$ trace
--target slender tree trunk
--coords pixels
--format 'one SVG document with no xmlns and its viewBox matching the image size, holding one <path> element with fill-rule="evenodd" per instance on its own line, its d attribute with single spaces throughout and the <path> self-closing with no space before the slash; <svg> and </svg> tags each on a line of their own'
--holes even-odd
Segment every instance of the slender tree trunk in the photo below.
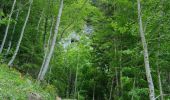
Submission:
<svg viewBox="0 0 170 100">
<path fill-rule="evenodd" d="M 69 98 L 70 98 L 72 94 L 72 88 L 73 90 L 72 86 L 73 88 L 72 79 L 73 75 L 72 74 L 72 69 L 70 68 L 69 81 L 68 85 L 69 85 L 68 91 L 69 90 L 68 94 Z"/>
<path fill-rule="evenodd" d="M 79 64 L 79 51 L 76 52 L 78 52 L 77 59 L 77 66 L 76 71 L 75 84 L 74 97 L 75 98 L 76 98 L 77 92 L 77 84 L 78 76 Z"/>
<path fill-rule="evenodd" d="M 114 81 L 114 77 L 113 77 L 111 85 L 110 90 L 109 100 L 112 100 L 112 96 L 113 88 Z"/>
<path fill-rule="evenodd" d="M 117 91 L 116 96 L 118 96 L 119 92 L 119 81 L 118 74 L 118 70 L 119 69 L 115 68 L 116 80 L 116 93 Z"/>
<path fill-rule="evenodd" d="M 117 100 L 120 90 L 119 89 L 119 76 L 118 67 L 116 66 L 119 66 L 118 63 L 116 63 L 115 67 L 114 65 L 115 69 L 116 82 L 116 86 L 115 90 L 116 88 L 116 93 L 115 94 Z M 114 38 L 114 51 L 115 55 L 114 56 L 114 60 L 115 62 L 118 62 L 117 55 L 117 38 Z"/>
<path fill-rule="evenodd" d="M 11 48 L 12 42 L 12 40 L 10 40 L 8 46 L 7 51 L 5 55 L 7 56 L 8 55 Z"/>
<path fill-rule="evenodd" d="M 16 16 L 15 20 L 16 22 L 14 25 L 13 29 L 10 40 L 8 45 L 8 49 L 7 50 L 6 55 L 8 55 L 12 45 L 13 34 L 14 35 L 17 23 L 19 15 L 20 10 L 18 10 Z"/>
<path fill-rule="evenodd" d="M 78 92 L 77 91 L 77 85 L 78 77 L 79 65 L 79 58 L 80 60 L 79 55 L 79 49 L 77 52 L 77 66 L 76 71 L 75 84 L 74 97 L 75 99 Z M 78 42 L 78 44 L 79 44 L 79 43 Z"/>
<path fill-rule="evenodd" d="M 36 40 L 39 32 L 40 25 L 43 17 L 44 12 L 44 8 L 41 13 L 40 20 L 39 18 L 38 24 L 36 29 L 37 31 L 36 38 Z"/>
<path fill-rule="evenodd" d="M 164 100 L 164 98 L 162 86 L 161 78 L 161 74 L 159 70 L 160 69 L 157 69 L 158 77 L 159 87 L 161 100 Z"/>
<path fill-rule="evenodd" d="M 13 12 L 14 9 L 16 4 L 16 0 L 14 0 L 13 3 L 12 8 L 10 13 L 8 22 L 5 33 L 2 43 L 0 49 L 0 54 L 1 54 L 6 40 L 9 29 L 10 25 L 11 19 Z"/>
<path fill-rule="evenodd" d="M 160 33 L 157 35 L 159 35 L 158 38 L 158 48 L 157 55 L 157 59 L 156 63 L 157 67 L 158 78 L 159 88 L 161 100 L 164 100 L 163 91 L 162 86 L 161 77 L 160 66 L 159 62 L 160 48 Z"/>
<path fill-rule="evenodd" d="M 54 19 L 52 19 L 51 25 L 50 34 L 48 40 L 47 45 L 45 49 L 45 53 L 43 62 L 38 76 L 39 78 L 42 73 L 42 71 L 44 67 L 45 61 L 46 63 L 47 55 L 49 51 L 50 42 L 53 30 L 54 22 L 53 23 Z"/>
<path fill-rule="evenodd" d="M 56 24 L 55 28 L 55 32 L 53 37 L 51 47 L 48 55 L 47 56 L 47 60 L 45 62 L 44 67 L 41 74 L 39 75 L 38 80 L 43 80 L 46 73 L 48 69 L 51 58 L 54 51 L 54 49 L 56 41 L 57 35 L 58 35 L 58 31 L 60 23 L 60 19 L 62 14 L 63 6 L 63 0 L 60 1 L 60 6 L 58 15 Z"/>
<path fill-rule="evenodd" d="M 149 94 L 150 100 L 155 100 L 154 86 L 151 74 L 150 66 L 149 62 L 149 58 L 147 45 L 144 32 L 143 29 L 142 20 L 141 13 L 140 0 L 136 0 L 138 1 L 138 14 L 139 22 L 140 34 L 143 47 L 144 57 L 145 66 L 146 74 L 147 79 L 149 87 Z"/>
<path fill-rule="evenodd" d="M 133 88 L 134 91 L 135 87 L 135 82 L 136 84 L 135 79 L 134 77 Z M 134 95 L 132 94 L 131 100 L 134 100 Z"/>
<path fill-rule="evenodd" d="M 77 64 L 76 72 L 75 83 L 74 96 L 74 98 L 76 98 L 77 92 L 77 85 L 78 75 L 78 71 L 79 69 Z"/>
<path fill-rule="evenodd" d="M 93 100 L 95 100 L 95 87 L 96 87 L 94 82 L 93 93 Z"/>
<path fill-rule="evenodd" d="M 120 74 L 120 95 L 123 96 L 123 84 L 122 79 L 123 75 L 122 70 L 123 70 L 122 65 L 122 40 L 121 39 L 122 35 L 121 33 L 120 42 L 120 55 L 119 60 Z"/>
<path fill-rule="evenodd" d="M 162 87 L 161 76 L 160 67 L 161 67 L 159 63 L 159 59 L 160 53 L 161 43 L 160 45 L 161 41 L 161 37 L 160 39 L 161 35 L 161 34 L 159 31 L 158 36 L 158 45 L 157 58 L 157 68 L 158 78 L 159 88 L 161 100 L 164 100 L 163 90 Z M 163 8 L 162 10 L 163 6 L 163 0 L 161 0 L 161 12 L 160 16 L 163 17 Z M 163 26 L 161 26 L 160 31 L 162 27 Z M 162 22 L 162 21 L 161 20 L 161 22 Z"/>
<path fill-rule="evenodd" d="M 70 96 L 70 91 L 71 85 L 70 87 L 71 82 L 72 74 L 71 68 L 69 68 L 68 80 L 67 89 L 66 97 L 69 98 Z"/>
<path fill-rule="evenodd" d="M 43 41 L 44 55 L 45 55 L 46 50 L 45 50 L 47 45 L 46 42 L 46 37 L 48 29 L 48 26 L 49 14 L 47 13 L 44 19 L 44 30 L 43 37 Z M 47 4 L 47 11 L 50 11 L 52 11 L 48 9 L 50 9 L 50 6 L 52 6 L 50 2 L 52 0 L 46 0 L 48 1 Z M 52 13 L 53 12 L 51 12 L 51 13 Z"/>
<path fill-rule="evenodd" d="M 44 28 L 43 39 L 43 43 L 44 53 L 45 55 L 46 49 L 45 51 L 46 47 L 46 37 L 48 24 L 48 17 L 49 16 L 45 17 Z"/>
<path fill-rule="evenodd" d="M 33 0 L 30 0 L 30 3 L 28 11 L 26 18 L 26 19 L 22 28 L 21 34 L 19 39 L 17 45 L 16 49 L 13 55 L 11 60 L 9 61 L 8 65 L 11 66 L 16 57 L 17 53 L 18 53 L 21 42 L 23 37 L 26 26 L 30 15 L 32 3 L 33 3 Z"/>
</svg>

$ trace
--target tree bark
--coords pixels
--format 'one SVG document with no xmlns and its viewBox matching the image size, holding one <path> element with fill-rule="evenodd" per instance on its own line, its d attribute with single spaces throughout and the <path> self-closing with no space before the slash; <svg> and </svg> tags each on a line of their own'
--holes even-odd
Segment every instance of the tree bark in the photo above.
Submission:
<svg viewBox="0 0 170 100">
<path fill-rule="evenodd" d="M 109 96 L 109 100 L 112 100 L 112 96 L 113 88 L 114 80 L 114 76 L 111 83 L 111 84 Z"/>
<path fill-rule="evenodd" d="M 159 88 L 161 100 L 164 100 L 163 89 L 162 88 L 161 75 L 160 67 L 161 67 L 159 63 L 160 50 L 161 46 L 161 40 L 160 36 L 161 38 L 161 34 L 159 31 L 158 36 L 158 45 L 157 58 L 157 68 L 158 78 Z M 163 17 L 163 8 L 162 10 L 163 6 L 163 0 L 161 0 L 161 12 L 160 16 Z M 160 31 L 162 27 L 163 26 L 160 26 Z M 161 22 L 162 22 L 162 21 L 161 20 Z"/>
<path fill-rule="evenodd" d="M 42 71 L 44 67 L 45 61 L 46 63 L 47 55 L 49 51 L 50 42 L 52 34 L 54 23 L 53 21 L 55 20 L 53 18 L 51 24 L 52 22 L 51 26 L 50 33 L 48 40 L 47 45 L 45 49 L 45 53 L 43 62 L 38 76 L 39 78 L 42 73 Z"/>
<path fill-rule="evenodd" d="M 120 47 L 120 53 L 119 60 L 120 74 L 120 95 L 123 96 L 123 81 L 122 80 L 123 74 L 122 69 L 123 71 L 122 64 L 122 42 L 121 37 L 122 39 L 122 35 L 121 33 L 120 40 L 120 45 L 119 43 Z"/>
<path fill-rule="evenodd" d="M 62 14 L 63 6 L 63 0 L 60 1 L 60 6 L 59 10 L 56 24 L 55 28 L 55 32 L 53 37 L 51 47 L 48 55 L 47 56 L 47 60 L 46 60 L 41 74 L 39 75 L 38 80 L 43 80 L 46 73 L 48 69 L 51 58 L 54 51 L 56 40 L 58 33 L 60 23 L 60 19 Z"/>
<path fill-rule="evenodd" d="M 160 48 L 160 32 L 158 35 L 158 45 L 157 58 L 156 64 L 157 68 L 158 79 L 159 87 L 160 94 L 161 100 L 164 100 L 163 91 L 162 86 L 161 77 L 160 66 L 159 62 Z"/>
<path fill-rule="evenodd" d="M 154 86 L 151 74 L 150 66 L 149 62 L 149 58 L 147 45 L 143 29 L 142 21 L 141 12 L 140 0 L 136 0 L 138 1 L 138 13 L 139 25 L 140 31 L 139 29 L 140 33 L 141 39 L 143 47 L 144 61 L 145 65 L 146 75 L 148 83 L 149 89 L 149 94 L 150 100 L 155 100 Z"/>
<path fill-rule="evenodd" d="M 95 100 L 95 87 L 96 87 L 94 82 L 93 93 L 93 100 Z"/>
<path fill-rule="evenodd" d="M 41 13 L 38 23 L 36 30 L 37 30 L 36 38 L 36 40 L 39 32 L 40 25 L 43 17 L 44 12 L 44 8 L 41 12 Z"/>
<path fill-rule="evenodd" d="M 79 66 L 79 50 L 76 52 L 78 53 L 77 56 L 77 61 L 76 72 L 75 81 L 74 86 L 75 84 L 74 93 L 74 98 L 76 98 L 77 92 L 77 84 L 78 78 Z"/>
<path fill-rule="evenodd" d="M 43 39 L 43 43 L 44 53 L 45 55 L 46 49 L 45 51 L 46 47 L 46 37 L 48 24 L 48 17 L 49 16 L 45 17 L 44 28 Z"/>
<path fill-rule="evenodd" d="M 0 48 L 0 54 L 1 54 L 6 40 L 9 29 L 12 15 L 16 4 L 16 0 L 14 0 L 13 3 L 11 11 L 9 17 L 8 23 L 6 28 L 4 37 Z"/>
<path fill-rule="evenodd" d="M 6 55 L 8 55 L 12 45 L 12 41 L 13 37 L 16 27 L 19 15 L 20 10 L 17 10 L 16 18 L 15 19 L 16 23 L 14 25 L 13 29 L 10 40 L 8 45 L 8 49 L 7 50 Z"/>
<path fill-rule="evenodd" d="M 11 59 L 8 64 L 10 66 L 11 66 L 16 57 L 17 53 L 18 53 L 21 42 L 23 37 L 26 26 L 30 15 L 32 3 L 33 3 L 33 0 L 30 0 L 30 3 L 28 11 L 26 18 L 26 19 L 22 28 L 21 34 L 19 39 L 17 45 L 16 49 Z"/>
<path fill-rule="evenodd" d="M 133 87 L 133 91 L 135 89 L 135 85 L 136 81 L 135 82 L 136 79 L 134 77 Z M 134 100 L 134 95 L 132 94 L 131 100 Z"/>
<path fill-rule="evenodd" d="M 159 69 L 157 69 L 158 77 L 159 87 L 161 100 L 164 100 L 164 96 L 162 86 L 161 78 L 161 74 Z"/>
</svg>

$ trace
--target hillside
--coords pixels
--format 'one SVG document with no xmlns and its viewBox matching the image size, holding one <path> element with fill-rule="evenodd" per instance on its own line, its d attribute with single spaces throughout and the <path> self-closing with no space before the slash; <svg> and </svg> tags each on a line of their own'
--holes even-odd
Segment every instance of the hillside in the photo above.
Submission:
<svg viewBox="0 0 170 100">
<path fill-rule="evenodd" d="M 82 100 L 170 100 L 170 0 L 0 0 L 0 100 Z M 36 97 L 36 99 L 30 98 L 31 96 Z M 13 66 L 11 69 L 7 66 Z"/>
<path fill-rule="evenodd" d="M 43 88 L 36 82 L 34 80 L 27 76 L 22 76 L 19 72 L 14 69 L 10 69 L 5 65 L 0 65 L 0 100 L 27 100 L 29 94 L 31 93 L 35 93 L 39 95 L 40 95 L 43 100 L 54 100 L 55 96 L 55 93 L 53 92 L 49 92 L 54 90 L 52 86 L 48 86 Z"/>
</svg>

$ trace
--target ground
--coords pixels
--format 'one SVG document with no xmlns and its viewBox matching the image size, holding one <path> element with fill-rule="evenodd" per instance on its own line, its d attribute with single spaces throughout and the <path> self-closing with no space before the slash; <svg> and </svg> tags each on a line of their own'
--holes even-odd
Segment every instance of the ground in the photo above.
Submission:
<svg viewBox="0 0 170 100">
<path fill-rule="evenodd" d="M 27 100 L 30 93 L 35 93 L 41 96 L 43 100 L 55 100 L 56 93 L 53 91 L 55 91 L 52 85 L 43 86 L 42 85 L 40 86 L 35 80 L 28 76 L 24 76 L 16 70 L 13 68 L 8 68 L 8 66 L 6 65 L 0 65 L 0 100 Z"/>
</svg>

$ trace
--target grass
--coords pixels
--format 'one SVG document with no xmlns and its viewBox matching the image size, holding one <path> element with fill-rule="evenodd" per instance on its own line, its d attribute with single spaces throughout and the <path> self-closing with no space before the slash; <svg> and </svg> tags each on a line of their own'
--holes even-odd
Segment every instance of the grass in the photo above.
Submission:
<svg viewBox="0 0 170 100">
<path fill-rule="evenodd" d="M 26 76 L 22 76 L 21 73 L 20 73 L 14 69 L 9 69 L 8 66 L 4 65 L 0 65 L 0 100 L 27 100 L 28 98 L 29 93 L 35 93 L 39 94 L 42 98 L 44 100 L 55 100 L 55 95 L 56 95 L 54 91 L 55 91 L 53 87 L 49 85 L 44 87 L 45 86 L 40 86 L 37 82 L 30 77 Z"/>
</svg>

